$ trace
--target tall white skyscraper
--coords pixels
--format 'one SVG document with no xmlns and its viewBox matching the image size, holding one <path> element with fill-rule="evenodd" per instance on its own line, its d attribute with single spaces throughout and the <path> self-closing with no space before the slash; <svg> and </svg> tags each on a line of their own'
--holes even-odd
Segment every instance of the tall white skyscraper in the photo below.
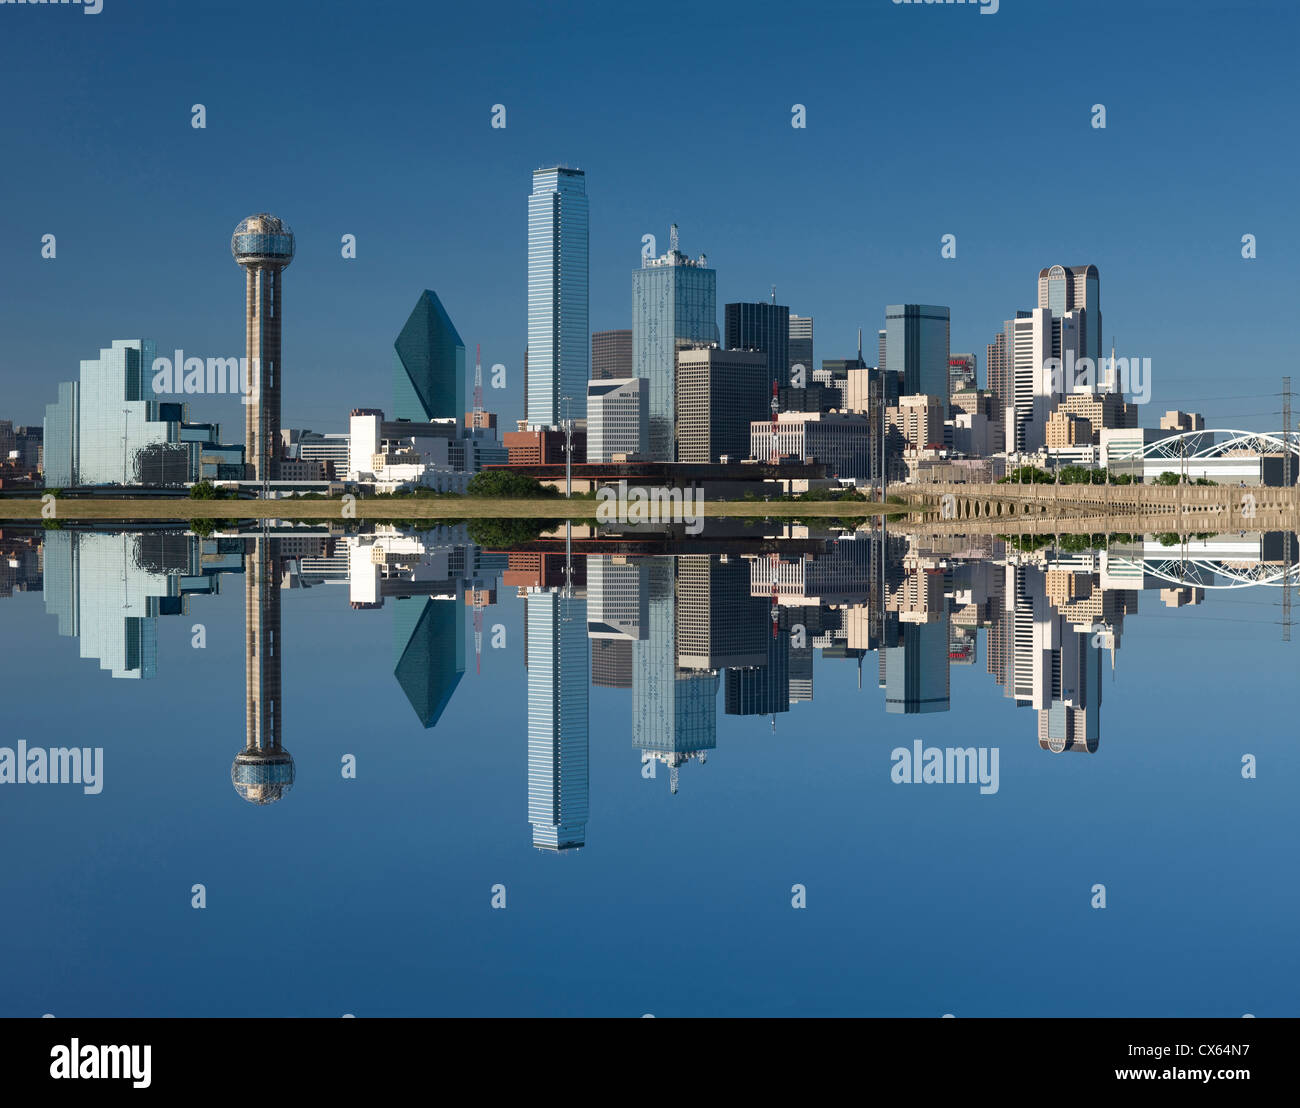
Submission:
<svg viewBox="0 0 1300 1108">
<path fill-rule="evenodd" d="M 560 851 L 585 846 L 589 803 L 589 700 L 586 601 L 561 594 L 555 589 L 534 589 L 526 597 L 528 717 L 528 817 L 533 829 L 533 845 L 539 849 Z"/>
<path fill-rule="evenodd" d="M 586 385 L 590 375 L 589 290 L 589 215 L 584 171 L 562 167 L 537 169 L 528 203 L 528 347 L 526 375 L 526 419 L 530 426 L 558 426 L 565 417 L 586 418 Z"/>
</svg>

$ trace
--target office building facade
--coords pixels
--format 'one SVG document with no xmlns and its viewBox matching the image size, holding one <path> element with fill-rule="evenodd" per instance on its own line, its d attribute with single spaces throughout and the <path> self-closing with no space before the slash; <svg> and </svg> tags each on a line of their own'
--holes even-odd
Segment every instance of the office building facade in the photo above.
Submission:
<svg viewBox="0 0 1300 1108">
<path fill-rule="evenodd" d="M 795 374 L 797 365 L 802 365 L 805 370 L 805 381 L 810 379 L 815 366 L 814 357 L 814 321 L 812 317 L 803 317 L 790 313 L 788 334 L 790 374 Z"/>
<path fill-rule="evenodd" d="M 558 166 L 536 170 L 533 176 L 533 189 L 528 199 L 528 296 L 526 394 L 526 419 L 530 426 L 553 427 L 566 418 L 579 419 L 585 417 L 585 392 L 590 373 L 589 286 L 589 212 L 584 171 Z"/>
<path fill-rule="evenodd" d="M 942 397 L 947 402 L 949 392 L 950 320 L 949 308 L 935 305 L 903 304 L 886 306 L 886 361 L 888 369 L 902 376 L 902 394 L 924 394 Z"/>
<path fill-rule="evenodd" d="M 674 244 L 662 257 L 643 259 L 642 268 L 633 273 L 633 375 L 649 380 L 649 457 L 651 461 L 676 461 L 676 356 L 679 343 L 717 343 L 719 339 L 716 308 L 716 272 L 708 267 L 705 255 L 691 260 L 676 247 L 676 227 L 672 229 Z"/>
<path fill-rule="evenodd" d="M 591 378 L 595 380 L 622 379 L 633 376 L 632 329 L 593 332 L 591 339 L 592 354 L 591 365 Z"/>
<path fill-rule="evenodd" d="M 727 349 L 760 351 L 766 355 L 769 384 L 775 380 L 779 386 L 788 386 L 790 382 L 790 366 L 789 343 L 790 320 L 788 307 L 772 303 L 760 302 L 756 303 L 728 303 L 724 309 L 724 341 Z M 809 375 L 813 367 L 808 365 Z"/>
<path fill-rule="evenodd" d="M 770 411 L 771 394 L 770 367 L 767 355 L 758 351 L 723 350 L 713 345 L 696 345 L 678 349 L 676 379 L 677 438 L 676 455 L 680 462 L 715 463 L 725 456 L 734 462 L 749 457 L 749 423 Z"/>
<path fill-rule="evenodd" d="M 587 387 L 587 425 L 586 456 L 587 462 L 612 462 L 617 455 L 644 457 L 648 451 L 649 409 L 649 381 L 643 378 L 591 380 Z"/>
</svg>

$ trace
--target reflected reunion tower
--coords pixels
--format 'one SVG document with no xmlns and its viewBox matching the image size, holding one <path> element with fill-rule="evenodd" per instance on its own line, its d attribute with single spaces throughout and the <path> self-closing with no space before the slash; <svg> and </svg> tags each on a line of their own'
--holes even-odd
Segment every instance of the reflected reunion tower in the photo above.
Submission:
<svg viewBox="0 0 1300 1108">
<path fill-rule="evenodd" d="M 246 272 L 246 352 L 251 396 L 246 397 L 245 451 L 246 474 L 250 480 L 265 481 L 276 478 L 281 418 L 281 292 L 282 270 L 293 261 L 295 244 L 292 230 L 279 218 L 268 213 L 258 213 L 241 221 L 231 239 L 232 254 Z"/>
<path fill-rule="evenodd" d="M 245 554 L 246 716 L 245 746 L 232 763 L 231 781 L 239 795 L 253 804 L 264 805 L 278 800 L 293 786 L 295 771 L 292 756 L 283 749 L 281 735 L 281 617 L 279 540 L 264 534 L 253 539 Z"/>
</svg>

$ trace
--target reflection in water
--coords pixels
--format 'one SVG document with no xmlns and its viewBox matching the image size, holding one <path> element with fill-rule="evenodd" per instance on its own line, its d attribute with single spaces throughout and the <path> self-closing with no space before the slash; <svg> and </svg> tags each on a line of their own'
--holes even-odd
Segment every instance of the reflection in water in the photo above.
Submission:
<svg viewBox="0 0 1300 1108">
<path fill-rule="evenodd" d="M 351 609 L 360 613 L 392 605 L 395 683 L 423 728 L 436 728 L 466 672 L 466 606 L 475 610 L 475 647 L 481 650 L 481 613 L 501 585 L 514 587 L 523 609 L 526 671 L 527 813 L 535 848 L 560 854 L 586 845 L 589 814 L 590 688 L 630 691 L 630 729 L 608 719 L 604 734 L 629 734 L 647 779 L 662 765 L 676 794 L 680 768 L 716 749 L 719 686 L 726 715 L 764 718 L 769 726 L 813 695 L 813 652 L 820 649 L 822 664 L 852 663 L 861 689 L 865 659 L 874 653 L 885 712 L 920 715 L 951 710 L 950 667 L 978 664 L 979 630 L 984 629 L 986 671 L 1016 705 L 1034 709 L 1038 745 L 1046 751 L 1096 753 L 1100 747 L 1103 671 L 1114 668 L 1126 618 L 1137 613 L 1139 593 L 1150 589 L 1169 608 L 1201 604 L 1213 591 L 1285 584 L 1296 575 L 1282 564 L 1290 535 L 1243 533 L 1177 541 L 1124 537 L 1103 549 L 1004 542 L 990 538 L 917 537 L 876 530 L 820 535 L 796 528 L 765 536 L 724 528 L 722 537 L 655 555 L 655 539 L 540 542 L 508 554 L 478 548 L 461 525 L 414 532 L 380 525 L 365 535 L 301 527 L 204 538 L 172 531 L 56 530 L 0 534 L 0 596 L 40 588 L 59 635 L 77 639 L 81 653 L 118 678 L 149 679 L 158 673 L 157 618 L 189 612 L 192 597 L 217 594 L 223 575 L 243 573 L 246 602 L 246 739 L 230 774 L 241 797 L 261 805 L 280 799 L 294 784 L 294 762 L 283 742 L 281 599 L 284 589 L 344 585 Z"/>
<path fill-rule="evenodd" d="M 246 734 L 245 747 L 236 757 L 231 770 L 232 783 L 241 797 L 255 804 L 267 804 L 280 799 L 293 785 L 294 765 L 290 753 L 282 748 L 281 723 L 281 650 L 280 547 L 274 540 L 257 538 L 250 545 L 245 556 Z"/>
</svg>

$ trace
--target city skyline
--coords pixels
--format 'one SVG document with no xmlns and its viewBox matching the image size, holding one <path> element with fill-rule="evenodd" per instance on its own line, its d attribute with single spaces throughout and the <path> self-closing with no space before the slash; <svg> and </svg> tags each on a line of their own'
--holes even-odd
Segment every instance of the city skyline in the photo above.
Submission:
<svg viewBox="0 0 1300 1108">
<path fill-rule="evenodd" d="M 1163 199 L 1161 218 L 1132 224 L 1118 205 L 1128 190 L 1094 165 L 1148 166 L 1153 146 L 1123 106 L 1144 93 L 1143 125 L 1213 130 L 1218 106 L 1276 79 L 1268 65 L 1215 71 L 1191 113 L 1154 91 L 1155 79 L 1130 65 L 1132 47 L 1100 38 L 1105 6 L 1076 33 L 1097 42 L 1101 84 L 1109 74 L 1126 74 L 1116 96 L 1055 97 L 1026 113 L 1026 124 L 1047 111 L 1077 121 L 1080 173 L 1065 180 L 1053 203 L 1089 213 L 1075 227 L 1044 231 L 1012 216 L 1024 203 L 994 199 L 996 185 L 1012 186 L 986 152 L 969 160 L 979 183 L 968 199 L 930 184 L 903 204 L 904 219 L 880 220 L 822 174 L 822 201 L 786 228 L 766 227 L 760 243 L 744 226 L 756 204 L 784 204 L 794 184 L 789 172 L 715 189 L 710 176 L 696 182 L 639 164 L 634 177 L 615 148 L 589 149 L 558 116 L 539 116 L 505 88 L 480 106 L 462 93 L 451 129 L 482 154 L 470 187 L 438 183 L 438 206 L 397 189 L 387 214 L 410 218 L 410 247 L 397 254 L 354 205 L 332 206 L 330 186 L 293 196 L 293 181 L 311 166 L 270 157 L 268 187 L 232 205 L 203 171 L 229 142 L 215 105 L 206 131 L 192 130 L 184 113 L 175 122 L 191 151 L 175 166 L 193 185 L 182 212 L 167 201 L 148 214 L 182 242 L 183 281 L 152 293 L 148 309 L 130 290 L 146 283 L 129 277 L 143 262 L 102 231 L 88 241 L 82 216 L 55 202 L 61 191 L 38 160 L 32 175 L 15 185 L 19 206 L 0 216 L 8 241 L 33 244 L 6 269 L 0 291 L 23 320 L 8 355 L 27 371 L 15 374 L 6 416 L 33 423 L 70 366 L 126 331 L 207 355 L 232 356 L 244 348 L 237 321 L 210 312 L 229 299 L 228 263 L 208 251 L 247 210 L 278 210 L 293 222 L 298 238 L 292 307 L 284 327 L 290 370 L 314 382 L 310 393 L 290 392 L 293 424 L 331 430 L 353 401 L 349 382 L 359 372 L 382 372 L 382 355 L 414 287 L 460 287 L 446 305 L 463 334 L 483 343 L 488 362 L 507 365 L 508 387 L 488 395 L 504 421 L 523 416 L 524 285 L 519 240 L 490 229 L 518 225 L 520 181 L 551 152 L 573 153 L 592 183 L 592 331 L 629 325 L 626 291 L 617 276 L 636 264 L 643 236 L 678 220 L 713 253 L 722 301 L 762 301 L 774 283 L 780 303 L 818 320 L 818 358 L 848 356 L 857 327 L 874 330 L 885 303 L 919 301 L 953 306 L 953 349 L 981 350 L 1012 306 L 1030 304 L 1023 277 L 1054 260 L 1094 262 L 1107 278 L 1106 324 L 1125 344 L 1139 340 L 1159 361 L 1154 402 L 1160 410 L 1223 395 L 1208 348 L 1193 339 L 1192 303 L 1218 302 L 1228 331 L 1223 340 L 1248 371 L 1243 393 L 1275 392 L 1269 373 L 1249 371 L 1276 361 L 1284 341 L 1277 332 L 1235 330 L 1248 305 L 1255 320 L 1282 314 L 1284 199 L 1256 172 L 1248 206 L 1226 202 L 1222 183 L 1182 181 L 1180 193 Z M 793 168 L 841 146 L 845 136 L 838 80 L 802 78 L 785 103 L 741 110 L 735 120 L 766 145 L 805 142 Z M 941 55 L 971 41 L 1005 62 L 989 93 L 1000 103 L 1028 63 L 1016 48 L 1050 18 L 1041 12 L 1003 12 L 993 19 L 928 18 L 923 43 Z M 1278 36 L 1252 34 L 1252 16 L 1183 9 L 1169 48 L 1185 52 L 1247 39 L 1266 52 Z M 130 33 L 165 48 L 169 32 L 144 3 L 95 23 L 98 36 Z M 930 91 L 904 72 L 922 45 L 904 36 L 884 64 L 899 68 L 900 94 L 935 99 L 949 86 L 944 79 Z M 73 41 L 68 59 L 36 71 L 23 56 L 7 55 L 5 71 L 39 94 L 85 46 Z M 109 187 L 94 200 L 123 235 L 147 217 Z M 891 34 L 927 14 L 884 6 L 861 14 L 865 29 Z M 110 249 L 123 280 L 86 297 L 83 270 Z M 1284 161 L 1293 155 L 1266 141 L 1262 123 L 1233 117 L 1241 141 Z M 948 104 L 972 147 L 989 132 L 974 105 Z M 1181 212 L 1211 219 L 1206 246 L 1188 247 Z M 1260 426 L 1260 420 L 1237 420 L 1268 405 L 1222 402 L 1220 424 Z M 846 228 L 867 269 L 848 278 L 842 246 Z M 824 252 L 829 264 L 810 271 L 795 232 Z M 233 426 L 245 413 L 220 399 L 207 418 Z M 1193 260 L 1178 288 L 1162 285 L 1154 275 Z M 1091 128 L 1089 110 L 1097 100 L 1109 101 L 1108 129 Z M 21 156 L 28 140 L 20 120 L 9 120 L 10 143 Z M 806 48 L 831 49 L 836 14 Z M 493 131 L 489 108 L 501 100 L 509 111 L 507 128 Z M 790 103 L 808 107 L 807 130 L 790 128 Z M 52 327 L 53 314 L 71 302 L 81 306 L 75 320 Z M 345 233 L 357 236 L 357 258 L 344 261 L 338 244 Z M 40 258 L 40 235 L 58 236 L 57 259 Z M 1244 233 L 1259 237 L 1258 259 L 1239 257 Z M 941 259 L 941 235 L 957 235 L 957 258 Z M 762 19 L 747 33 L 764 42 L 776 29 Z M 159 79 L 180 89 L 182 75 L 165 68 Z M 59 97 L 43 96 L 51 111 L 67 111 Z M 1155 17 L 1129 12 L 1135 26 Z M 896 186 L 875 183 L 887 200 Z"/>
</svg>

